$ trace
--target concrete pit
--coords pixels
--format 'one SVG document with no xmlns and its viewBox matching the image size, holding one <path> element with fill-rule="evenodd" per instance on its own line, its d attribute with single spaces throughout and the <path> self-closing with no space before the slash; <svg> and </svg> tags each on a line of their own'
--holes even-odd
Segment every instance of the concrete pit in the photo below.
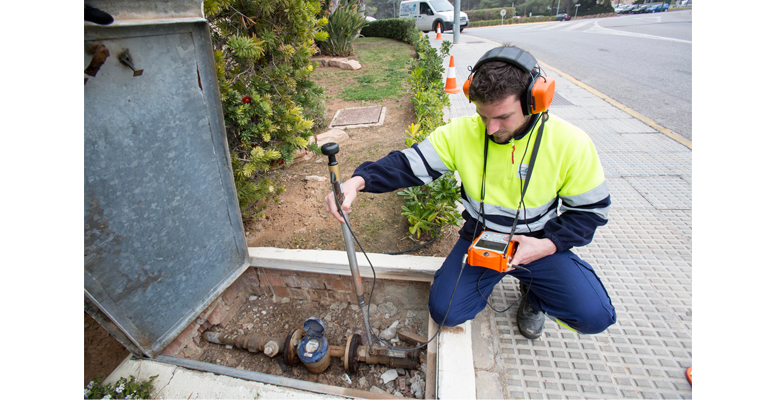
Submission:
<svg viewBox="0 0 770 400">
<path fill-rule="evenodd" d="M 209 307 L 199 319 L 197 333 L 175 356 L 217 365 L 322 384 L 376 393 L 388 393 L 407 397 L 424 398 L 428 365 L 425 347 L 414 352 L 416 369 L 410 370 L 400 367 L 402 360 L 394 359 L 391 365 L 367 364 L 363 356 L 356 365 L 345 365 L 345 358 L 333 354 L 324 370 L 314 374 L 303 363 L 288 365 L 281 353 L 271 358 L 262 352 L 263 346 L 254 345 L 252 351 L 248 351 L 245 337 L 251 335 L 267 338 L 287 338 L 294 329 L 303 332 L 303 323 L 310 318 L 317 318 L 323 322 L 329 347 L 338 351 L 347 347 L 351 336 L 359 334 L 363 346 L 368 345 L 362 314 L 352 289 L 352 282 L 349 276 L 250 267 L 214 304 L 220 302 L 224 307 Z M 412 340 L 429 338 L 429 318 L 427 303 L 430 284 L 426 282 L 388 280 L 379 278 L 368 310 L 373 332 L 372 339 L 377 347 L 387 350 L 373 334 L 378 335 L 390 345 L 399 348 L 412 348 L 419 345 Z M 205 336 L 214 335 L 241 338 L 240 343 L 235 346 L 209 343 Z M 371 291 L 372 279 L 364 279 L 367 301 Z"/>
</svg>

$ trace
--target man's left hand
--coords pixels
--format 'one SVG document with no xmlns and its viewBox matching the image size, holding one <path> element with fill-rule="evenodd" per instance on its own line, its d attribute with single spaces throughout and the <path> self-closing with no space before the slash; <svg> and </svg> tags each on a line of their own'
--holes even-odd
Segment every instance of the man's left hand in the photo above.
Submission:
<svg viewBox="0 0 770 400">
<path fill-rule="evenodd" d="M 550 239 L 545 238 L 541 239 L 519 235 L 511 235 L 511 241 L 518 242 L 518 247 L 513 257 L 509 260 L 507 272 L 513 270 L 515 266 L 531 263 L 556 252 L 556 247 Z"/>
</svg>

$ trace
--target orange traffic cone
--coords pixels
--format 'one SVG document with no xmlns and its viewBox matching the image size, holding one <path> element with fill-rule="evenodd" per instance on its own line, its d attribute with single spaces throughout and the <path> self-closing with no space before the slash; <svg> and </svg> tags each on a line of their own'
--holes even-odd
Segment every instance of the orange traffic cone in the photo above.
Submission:
<svg viewBox="0 0 770 400">
<path fill-rule="evenodd" d="M 436 40 L 442 40 L 441 31 L 441 24 L 438 24 L 436 30 Z"/>
<path fill-rule="evenodd" d="M 449 67 L 447 74 L 447 78 L 445 88 L 446 93 L 454 94 L 458 93 L 462 90 L 457 86 L 456 79 L 456 74 L 454 62 L 454 56 L 450 56 L 450 60 Z"/>
</svg>

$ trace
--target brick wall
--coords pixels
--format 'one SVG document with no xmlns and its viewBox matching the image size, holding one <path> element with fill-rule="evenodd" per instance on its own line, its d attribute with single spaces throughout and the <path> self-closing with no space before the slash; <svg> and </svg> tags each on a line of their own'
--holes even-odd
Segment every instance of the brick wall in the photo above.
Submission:
<svg viewBox="0 0 770 400">
<path fill-rule="evenodd" d="M 282 270 L 276 269 L 260 268 L 258 272 L 260 283 L 266 292 L 278 298 L 285 298 L 316 301 L 322 304 L 329 304 L 339 301 L 346 301 L 352 304 L 357 304 L 354 285 L 351 278 L 347 276 Z"/>
</svg>

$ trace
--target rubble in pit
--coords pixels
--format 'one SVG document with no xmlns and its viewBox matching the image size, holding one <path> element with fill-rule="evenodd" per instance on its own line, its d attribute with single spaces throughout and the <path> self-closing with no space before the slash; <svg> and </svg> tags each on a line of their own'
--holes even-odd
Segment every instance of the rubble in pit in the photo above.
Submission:
<svg viewBox="0 0 770 400">
<path fill-rule="evenodd" d="M 319 374 L 311 373 L 304 365 L 288 366 L 281 355 L 271 358 L 261 353 L 253 353 L 228 346 L 219 345 L 200 340 L 199 345 L 203 351 L 198 360 L 205 362 L 312 382 L 379 393 L 388 393 L 400 397 L 423 398 L 425 393 L 425 380 L 427 369 L 424 347 L 419 353 L 420 369 L 409 370 L 381 365 L 368 365 L 362 362 L 358 364 L 358 371 L 354 374 L 346 372 L 342 358 L 331 357 L 328 368 Z M 302 330 L 303 323 L 309 318 L 320 318 L 326 326 L 325 335 L 330 345 L 345 346 L 348 336 L 359 333 L 364 343 L 368 344 L 361 311 L 357 305 L 339 301 L 326 306 L 303 300 L 287 300 L 274 302 L 271 297 L 252 295 L 231 321 L 225 326 L 212 326 L 209 331 L 237 335 L 248 335 L 256 332 L 271 337 L 284 338 L 295 328 Z M 395 306 L 390 300 L 379 304 L 370 304 L 369 317 L 373 331 L 392 346 L 402 348 L 416 347 L 416 343 L 402 342 L 398 336 L 398 332 L 408 332 L 427 338 L 429 316 L 426 304 L 420 309 L 411 310 Z"/>
</svg>

